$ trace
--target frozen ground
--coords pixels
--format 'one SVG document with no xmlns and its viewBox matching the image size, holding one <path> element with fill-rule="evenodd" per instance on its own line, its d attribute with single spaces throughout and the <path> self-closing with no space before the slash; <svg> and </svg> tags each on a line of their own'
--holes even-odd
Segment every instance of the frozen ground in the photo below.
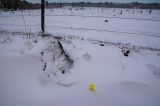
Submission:
<svg viewBox="0 0 160 106">
<path fill-rule="evenodd" d="M 160 10 L 153 10 L 151 15 L 147 10 L 143 10 L 142 14 L 139 12 L 142 10 L 135 9 L 133 14 L 133 9 L 113 9 L 89 8 L 73 8 L 67 7 L 60 9 L 46 10 L 46 20 L 47 32 L 53 35 L 44 38 L 40 37 L 38 32 L 40 31 L 40 20 L 39 16 L 40 10 L 28 11 L 10 13 L 1 12 L 0 15 L 0 90 L 0 105 L 3 106 L 60 106 L 100 106 L 118 106 L 160 106 L 160 100 L 160 39 L 160 33 L 158 28 L 160 25 Z M 66 58 L 62 52 L 58 43 L 59 40 L 62 44 L 65 52 L 73 61 L 73 65 Z M 96 92 L 91 92 L 88 87 L 90 82 L 94 83 L 96 88 Z M 27 29 L 27 33 L 32 32 L 31 36 L 27 36 L 24 24 L 23 17 L 24 17 Z M 129 51 L 128 56 L 124 56 L 126 51 Z M 54 27 L 50 26 L 60 26 L 64 28 Z M 83 30 L 85 29 L 97 29 L 95 30 Z M 80 28 L 82 29 L 74 29 L 73 27 Z M 85 17 L 88 16 L 97 16 L 95 17 Z M 120 13 L 121 10 L 123 11 L 121 16 Z M 107 18 L 108 22 L 104 22 Z M 31 25 L 37 25 L 35 26 L 29 26 Z M 73 28 L 65 28 L 67 27 L 71 27 Z M 109 30 L 107 31 L 101 31 L 103 30 Z"/>
</svg>

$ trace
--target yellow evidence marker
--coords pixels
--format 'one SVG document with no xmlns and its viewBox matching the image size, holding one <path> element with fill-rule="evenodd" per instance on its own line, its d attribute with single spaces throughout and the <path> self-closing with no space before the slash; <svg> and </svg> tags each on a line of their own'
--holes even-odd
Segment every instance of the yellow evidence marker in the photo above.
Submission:
<svg viewBox="0 0 160 106">
<path fill-rule="evenodd" d="M 96 90 L 95 91 L 95 87 L 94 83 L 90 83 L 89 86 L 89 88 L 90 90 L 95 92 Z"/>
</svg>

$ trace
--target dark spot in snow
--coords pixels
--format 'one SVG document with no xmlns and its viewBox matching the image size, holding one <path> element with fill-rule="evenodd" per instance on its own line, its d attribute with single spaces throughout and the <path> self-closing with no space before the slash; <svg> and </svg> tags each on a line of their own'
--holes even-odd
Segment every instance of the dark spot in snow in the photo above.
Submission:
<svg viewBox="0 0 160 106">
<path fill-rule="evenodd" d="M 128 57 L 128 55 L 130 52 L 128 49 L 125 53 L 124 51 L 124 56 Z"/>
<path fill-rule="evenodd" d="M 81 40 L 84 40 L 84 38 L 81 38 Z"/>
<path fill-rule="evenodd" d="M 105 45 L 101 43 L 100 46 L 104 46 Z"/>
<path fill-rule="evenodd" d="M 62 70 L 62 74 L 65 74 L 65 70 Z"/>
<path fill-rule="evenodd" d="M 105 22 L 108 22 L 108 20 L 105 20 Z"/>
<path fill-rule="evenodd" d="M 39 53 L 41 54 L 42 57 L 44 54 L 44 52 Z"/>
<path fill-rule="evenodd" d="M 43 71 L 47 70 L 46 69 L 46 67 L 47 63 L 44 63 Z"/>
</svg>

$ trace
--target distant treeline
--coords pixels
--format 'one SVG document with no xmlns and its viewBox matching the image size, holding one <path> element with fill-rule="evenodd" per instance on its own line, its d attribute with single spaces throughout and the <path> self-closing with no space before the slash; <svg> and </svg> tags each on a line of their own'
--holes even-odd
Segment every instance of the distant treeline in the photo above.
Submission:
<svg viewBox="0 0 160 106">
<path fill-rule="evenodd" d="M 65 6 L 80 7 L 97 7 L 114 8 L 130 8 L 147 9 L 160 9 L 160 3 L 151 3 L 147 4 L 135 2 L 129 3 L 111 3 L 107 2 L 103 3 L 99 2 L 101 3 L 82 2 L 65 3 L 48 3 L 48 1 L 46 1 L 46 8 L 60 8 Z M 31 3 L 27 2 L 29 1 L 23 0 L 0 0 L 0 8 L 3 9 L 9 9 L 13 10 L 22 9 L 37 9 L 41 8 L 41 5 L 38 3 L 35 4 Z"/>
<path fill-rule="evenodd" d="M 14 10 L 19 9 L 25 9 L 30 8 L 34 5 L 33 4 L 28 2 L 24 0 L 0 0 L 0 8 L 5 9 L 10 9 Z"/>
<path fill-rule="evenodd" d="M 146 9 L 160 9 L 160 3 L 151 3 L 147 4 L 135 2 L 129 3 L 111 3 L 113 2 L 109 3 L 110 2 L 100 3 L 102 2 L 98 3 L 85 2 L 81 2 L 75 3 L 77 2 L 69 3 L 48 3 L 47 1 L 47 7 L 50 8 L 59 7 L 70 6 L 77 7 L 75 6 L 84 7 L 98 7 L 113 8 L 131 8 Z"/>
</svg>

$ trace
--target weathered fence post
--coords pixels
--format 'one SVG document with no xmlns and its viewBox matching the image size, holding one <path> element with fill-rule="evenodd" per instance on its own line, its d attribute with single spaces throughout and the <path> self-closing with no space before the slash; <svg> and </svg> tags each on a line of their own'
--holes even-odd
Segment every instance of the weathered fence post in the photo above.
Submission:
<svg viewBox="0 0 160 106">
<path fill-rule="evenodd" d="M 45 32 L 45 9 L 44 11 L 45 7 L 45 0 L 41 0 L 41 28 L 43 35 Z"/>
</svg>

